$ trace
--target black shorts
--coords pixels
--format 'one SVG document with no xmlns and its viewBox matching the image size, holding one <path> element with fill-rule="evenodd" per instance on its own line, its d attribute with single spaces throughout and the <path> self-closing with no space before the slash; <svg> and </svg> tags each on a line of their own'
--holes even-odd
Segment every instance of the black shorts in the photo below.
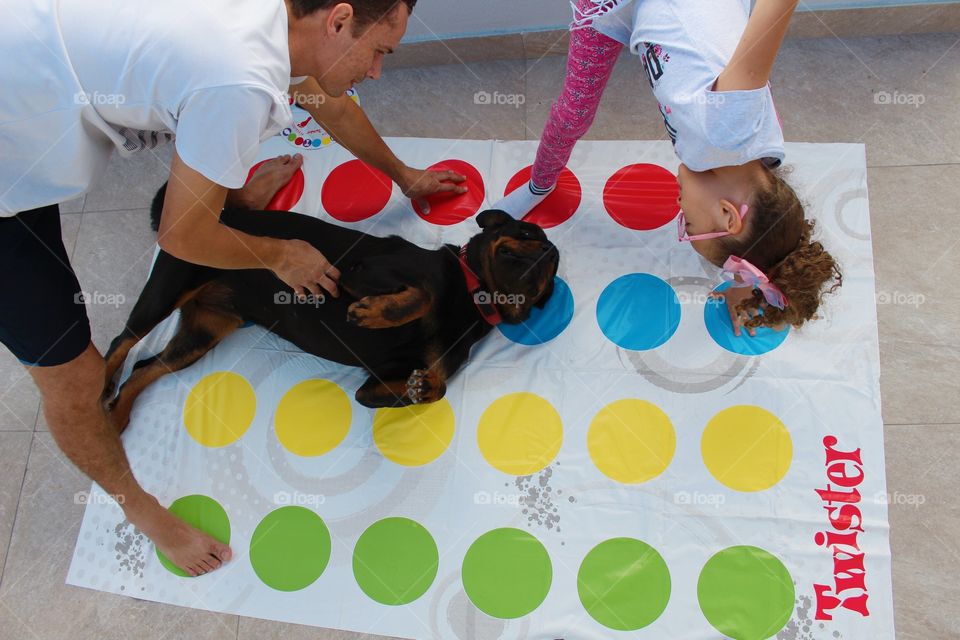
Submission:
<svg viewBox="0 0 960 640">
<path fill-rule="evenodd" d="M 67 363 L 83 353 L 91 341 L 90 326 L 79 284 L 62 241 L 59 208 L 57 204 L 21 213 L 12 217 L 0 217 L 0 340 L 23 364 L 31 366 L 52 366 Z"/>
</svg>

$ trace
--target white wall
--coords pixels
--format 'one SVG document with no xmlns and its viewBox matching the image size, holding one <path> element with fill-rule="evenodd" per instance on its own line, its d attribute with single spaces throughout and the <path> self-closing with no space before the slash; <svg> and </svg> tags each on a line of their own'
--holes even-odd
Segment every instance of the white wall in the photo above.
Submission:
<svg viewBox="0 0 960 640">
<path fill-rule="evenodd" d="M 565 28 L 571 20 L 572 13 L 568 0 L 419 0 L 409 26 L 404 42 L 416 42 L 435 39 L 524 32 Z M 951 2 L 957 0 L 803 0 L 803 10 L 817 10 Z"/>
</svg>

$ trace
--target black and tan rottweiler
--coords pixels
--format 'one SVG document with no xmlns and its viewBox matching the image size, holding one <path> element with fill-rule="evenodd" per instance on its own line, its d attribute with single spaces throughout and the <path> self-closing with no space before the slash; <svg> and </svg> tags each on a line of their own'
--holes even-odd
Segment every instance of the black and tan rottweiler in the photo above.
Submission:
<svg viewBox="0 0 960 640">
<path fill-rule="evenodd" d="M 475 218 L 481 229 L 463 248 L 448 244 L 430 251 L 397 236 L 377 237 L 292 212 L 224 210 L 220 222 L 251 235 L 303 240 L 311 243 L 341 271 L 340 297 L 296 299 L 292 290 L 268 270 L 223 270 L 193 265 L 161 251 L 122 333 L 114 339 L 106 356 L 107 367 L 104 400 L 118 429 L 126 427 L 134 400 L 148 385 L 162 376 L 189 366 L 247 321 L 259 324 L 315 356 L 366 369 L 370 377 L 356 392 L 357 402 L 372 408 L 434 402 L 445 396 L 446 382 L 467 360 L 472 345 L 488 334 L 497 322 L 516 323 L 526 321 L 534 307 L 543 307 L 551 295 L 560 254 L 538 225 L 516 220 L 501 211 L 484 211 Z M 179 329 L 160 354 L 139 362 L 114 399 L 114 380 L 132 346 L 175 310 L 180 309 Z M 163 194 L 158 194 L 153 216 L 158 216 Z"/>
</svg>

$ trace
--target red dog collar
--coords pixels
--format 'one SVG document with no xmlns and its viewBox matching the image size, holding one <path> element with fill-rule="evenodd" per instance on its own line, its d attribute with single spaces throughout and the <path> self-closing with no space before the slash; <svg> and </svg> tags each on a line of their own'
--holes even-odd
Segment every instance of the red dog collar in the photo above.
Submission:
<svg viewBox="0 0 960 640">
<path fill-rule="evenodd" d="M 492 326 L 496 326 L 502 322 L 502 317 L 499 311 L 493 302 L 493 296 L 483 288 L 480 280 L 467 263 L 466 259 L 467 247 L 463 246 L 459 252 L 459 262 L 466 280 L 468 291 L 473 298 L 474 303 L 480 313 L 486 322 Z"/>
</svg>

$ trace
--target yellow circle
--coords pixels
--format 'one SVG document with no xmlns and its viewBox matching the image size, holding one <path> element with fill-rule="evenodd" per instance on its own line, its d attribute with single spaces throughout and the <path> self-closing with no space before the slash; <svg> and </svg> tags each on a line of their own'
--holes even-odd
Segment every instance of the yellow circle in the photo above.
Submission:
<svg viewBox="0 0 960 640">
<path fill-rule="evenodd" d="M 704 462 L 710 472 L 719 482 L 736 491 L 753 492 L 768 489 L 782 480 L 791 465 L 793 452 L 791 436 L 782 422 L 770 412 L 757 406 L 739 405 L 720 412 L 709 422 L 702 436 L 701 449 Z"/>
<path fill-rule="evenodd" d="M 453 409 L 445 398 L 433 403 L 396 408 L 386 408 L 378 409 L 374 417 L 373 426 L 374 441 L 384 457 L 398 464 L 406 466 L 422 466 L 434 461 L 448 448 L 453 438 L 455 427 L 455 419 Z"/>
<path fill-rule="evenodd" d="M 633 484 L 646 482 L 660 475 L 670 465 L 676 449 L 676 433 L 668 416 L 653 403 L 637 399 L 623 399 L 607 405 L 592 420 L 588 434 L 587 443 L 592 460 L 601 472 L 612 479 L 622 483 Z"/>
<path fill-rule="evenodd" d="M 347 435 L 352 421 L 352 409 L 348 396 L 336 383 L 320 379 L 311 379 L 299 383 L 286 392 L 278 405 L 275 418 L 275 428 L 278 439 L 287 450 L 298 456 L 311 457 L 324 455 L 338 446 Z"/>
<path fill-rule="evenodd" d="M 222 447 L 233 443 L 244 435 L 252 423 L 256 409 L 256 395 L 250 383 L 242 376 L 232 372 L 222 371 L 205 376 L 197 383 L 190 392 L 186 400 L 183 411 L 183 422 L 190 436 L 200 444 L 209 447 Z"/>
<path fill-rule="evenodd" d="M 548 401 L 533 393 L 522 392 L 505 395 L 491 404 L 481 417 L 477 435 L 479 447 L 483 456 L 491 466 L 505 473 L 519 476 L 535 474 L 545 468 L 557 455 L 562 445 L 563 435 L 562 421 L 558 413 Z"/>
</svg>

